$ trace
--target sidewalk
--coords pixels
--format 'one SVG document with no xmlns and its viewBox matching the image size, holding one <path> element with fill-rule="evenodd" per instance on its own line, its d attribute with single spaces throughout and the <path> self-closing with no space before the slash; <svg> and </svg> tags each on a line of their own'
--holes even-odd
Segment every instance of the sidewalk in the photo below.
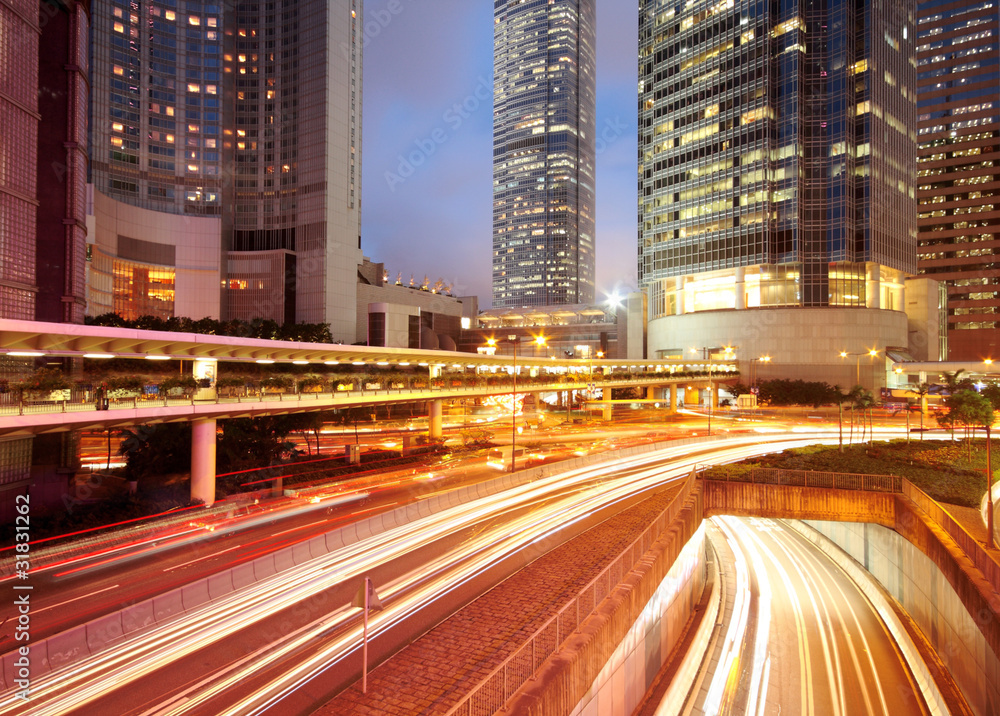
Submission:
<svg viewBox="0 0 1000 716">
<path fill-rule="evenodd" d="M 360 681 L 314 712 L 317 716 L 444 714 L 468 692 L 484 679 L 608 564 L 612 562 L 668 505 L 681 487 L 672 487 L 619 514 L 538 559 L 442 623 L 368 674 L 368 695 L 361 694 Z"/>
</svg>

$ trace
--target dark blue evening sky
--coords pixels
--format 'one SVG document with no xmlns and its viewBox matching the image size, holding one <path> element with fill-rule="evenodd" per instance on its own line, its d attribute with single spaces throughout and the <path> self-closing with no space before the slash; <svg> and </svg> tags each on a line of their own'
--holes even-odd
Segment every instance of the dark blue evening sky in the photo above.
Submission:
<svg viewBox="0 0 1000 716">
<path fill-rule="evenodd" d="M 391 278 L 443 280 L 458 295 L 479 295 L 481 309 L 491 304 L 492 78 L 493 4 L 482 0 L 365 0 L 362 246 L 367 257 L 385 264 Z M 597 35 L 597 297 L 636 287 L 636 168 L 637 4 L 599 0 Z"/>
</svg>

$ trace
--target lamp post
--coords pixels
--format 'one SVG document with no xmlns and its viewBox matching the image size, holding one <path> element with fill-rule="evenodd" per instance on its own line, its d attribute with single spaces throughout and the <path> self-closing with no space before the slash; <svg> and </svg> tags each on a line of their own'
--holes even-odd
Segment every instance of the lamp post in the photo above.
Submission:
<svg viewBox="0 0 1000 716">
<path fill-rule="evenodd" d="M 860 385 L 860 357 L 866 355 L 872 358 L 876 358 L 879 352 L 878 349 L 871 349 L 866 352 L 851 352 L 841 351 L 839 355 L 843 359 L 852 356 L 856 356 L 856 385 Z M 874 368 L 873 370 L 873 389 L 874 387 Z"/>
<path fill-rule="evenodd" d="M 517 393 L 517 365 L 516 361 L 517 357 L 517 347 L 520 341 L 519 336 L 512 334 L 507 339 L 512 343 L 513 349 L 513 360 L 512 377 L 513 381 L 512 398 L 512 433 L 511 456 L 511 472 L 514 472 L 515 464 L 516 431 Z"/>
</svg>

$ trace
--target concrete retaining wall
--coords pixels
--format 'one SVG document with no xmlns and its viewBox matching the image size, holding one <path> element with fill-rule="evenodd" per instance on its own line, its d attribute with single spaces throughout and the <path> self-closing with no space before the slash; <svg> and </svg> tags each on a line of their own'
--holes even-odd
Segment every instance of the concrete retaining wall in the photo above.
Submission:
<svg viewBox="0 0 1000 716">
<path fill-rule="evenodd" d="M 704 480 L 705 516 L 724 515 L 869 522 L 891 527 L 895 525 L 896 501 L 895 494 L 809 487 L 785 486 Z"/>
<path fill-rule="evenodd" d="M 616 716 L 630 714 L 642 698 L 662 664 L 668 657 L 704 588 L 705 574 L 702 497 L 700 484 L 695 483 L 676 519 L 641 561 L 584 622 L 576 633 L 567 639 L 557 653 L 546 661 L 531 680 L 509 700 L 504 713 L 537 716 L 561 714 L 611 715 Z"/>
<path fill-rule="evenodd" d="M 987 607 L 971 614 L 962 596 L 953 587 L 946 573 L 917 546 L 893 530 L 874 524 L 808 521 L 809 525 L 831 540 L 867 569 L 908 613 L 927 638 L 954 679 L 973 711 L 981 716 L 991 716 L 1000 713 L 1000 660 L 984 634 L 984 627 L 997 624 L 997 614 Z M 908 514 L 905 503 L 901 514 Z"/>
</svg>

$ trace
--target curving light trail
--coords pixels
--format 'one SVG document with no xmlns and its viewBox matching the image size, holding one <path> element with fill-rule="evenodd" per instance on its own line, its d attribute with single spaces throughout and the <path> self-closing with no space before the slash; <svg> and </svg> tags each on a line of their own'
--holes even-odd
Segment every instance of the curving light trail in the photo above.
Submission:
<svg viewBox="0 0 1000 716">
<path fill-rule="evenodd" d="M 379 565 L 386 564 L 477 525 L 487 525 L 479 533 L 380 588 L 386 608 L 370 621 L 369 630 L 373 637 L 417 616 L 423 606 L 448 594 L 505 557 L 601 510 L 687 474 L 695 463 L 732 461 L 767 452 L 816 443 L 816 436 L 797 435 L 793 438 L 752 435 L 714 444 L 676 446 L 610 464 L 597 465 L 543 478 L 494 496 L 460 505 L 362 540 L 205 605 L 167 624 L 128 638 L 101 654 L 33 680 L 30 706 L 16 698 L 13 692 L 0 693 L 0 711 L 5 713 L 56 716 L 80 710 L 101 697 L 143 679 L 155 679 L 156 672 L 183 657 L 205 649 L 236 632 L 261 623 L 269 617 L 335 585 L 360 578 Z M 166 695 L 150 713 L 166 716 L 208 708 L 211 713 L 239 714 L 281 712 L 281 700 L 357 649 L 361 638 L 357 609 L 345 606 L 283 637 L 251 657 L 229 665 L 182 692 Z M 280 664 L 279 675 L 248 694 L 234 688 L 268 665 Z M 316 648 L 317 637 L 333 633 L 336 637 Z M 217 698 L 229 699 L 230 705 L 219 709 Z"/>
</svg>

